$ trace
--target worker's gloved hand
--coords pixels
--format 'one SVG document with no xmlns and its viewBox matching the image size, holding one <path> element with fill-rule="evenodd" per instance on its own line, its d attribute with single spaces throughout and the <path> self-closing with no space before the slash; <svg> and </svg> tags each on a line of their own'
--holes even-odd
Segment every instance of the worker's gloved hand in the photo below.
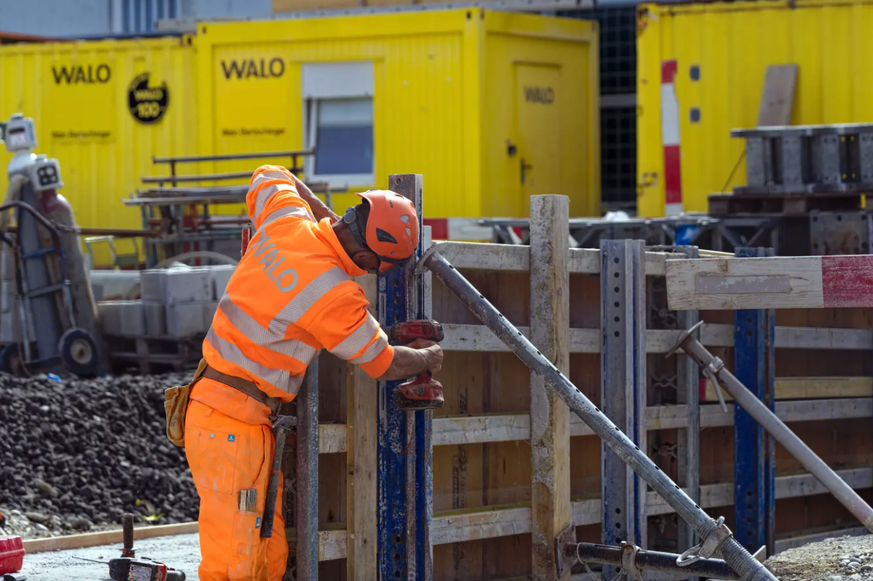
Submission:
<svg viewBox="0 0 873 581">
<path fill-rule="evenodd" d="M 426 358 L 427 367 L 432 373 L 436 373 L 440 371 L 443 358 L 443 351 L 439 344 L 435 342 L 423 339 L 417 339 L 406 346 L 416 350 Z"/>
</svg>

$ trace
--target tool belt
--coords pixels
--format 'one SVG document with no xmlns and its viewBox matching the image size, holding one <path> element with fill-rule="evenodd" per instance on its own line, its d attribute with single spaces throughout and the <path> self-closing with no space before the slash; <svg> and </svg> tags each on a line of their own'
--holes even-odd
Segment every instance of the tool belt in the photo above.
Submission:
<svg viewBox="0 0 873 581">
<path fill-rule="evenodd" d="M 208 378 L 235 389 L 245 394 L 268 407 L 274 416 L 277 412 L 282 401 L 278 398 L 269 397 L 253 383 L 244 379 L 222 373 L 209 366 L 202 358 L 192 380 L 189 384 L 182 386 L 175 386 L 165 390 L 166 435 L 175 446 L 184 447 L 185 420 L 187 412 L 190 391 L 201 378 Z"/>
</svg>

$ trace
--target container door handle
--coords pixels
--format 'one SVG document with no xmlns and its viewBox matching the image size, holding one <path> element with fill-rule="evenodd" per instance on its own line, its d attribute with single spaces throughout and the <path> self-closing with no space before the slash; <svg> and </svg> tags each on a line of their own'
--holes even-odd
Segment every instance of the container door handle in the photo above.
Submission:
<svg viewBox="0 0 873 581">
<path fill-rule="evenodd" d="M 524 157 L 520 159 L 521 179 L 521 184 L 525 184 L 526 170 L 533 168 L 532 164 L 525 163 Z"/>
</svg>

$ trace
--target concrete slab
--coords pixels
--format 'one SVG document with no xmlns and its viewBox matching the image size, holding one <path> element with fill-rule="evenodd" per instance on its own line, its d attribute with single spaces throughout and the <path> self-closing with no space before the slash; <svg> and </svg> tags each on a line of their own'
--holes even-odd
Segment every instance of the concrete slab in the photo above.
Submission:
<svg viewBox="0 0 873 581">
<path fill-rule="evenodd" d="M 27 576 L 28 581 L 103 581 L 108 579 L 108 564 L 96 563 L 79 559 L 76 557 L 108 563 L 110 559 L 119 557 L 121 544 L 32 554 L 25 554 L 23 575 Z M 188 534 L 139 540 L 135 542 L 136 555 L 159 561 L 186 574 L 186 581 L 199 581 L 197 570 L 201 559 L 200 555 L 199 538 L 197 534 Z"/>
<path fill-rule="evenodd" d="M 164 304 L 160 303 L 144 303 L 144 314 L 147 334 L 151 336 L 163 336 L 167 334 L 166 317 L 166 308 Z"/>
<path fill-rule="evenodd" d="M 210 273 L 213 295 L 213 300 L 219 301 L 224 294 L 230 279 L 234 272 L 236 267 L 231 265 L 210 266 Z"/>
<path fill-rule="evenodd" d="M 203 302 L 201 303 L 191 303 L 169 304 L 166 307 L 166 329 L 169 336 L 177 338 L 181 338 L 205 332 L 211 322 L 212 318 L 208 317 L 208 323 L 206 313 L 212 308 L 213 302 Z M 214 309 L 211 311 L 214 316 Z"/>
</svg>

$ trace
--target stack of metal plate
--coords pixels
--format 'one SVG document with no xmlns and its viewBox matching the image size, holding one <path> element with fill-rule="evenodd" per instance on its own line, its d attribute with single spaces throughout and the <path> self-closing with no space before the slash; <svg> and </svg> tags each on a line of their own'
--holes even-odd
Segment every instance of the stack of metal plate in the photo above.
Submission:
<svg viewBox="0 0 873 581">
<path fill-rule="evenodd" d="M 746 147 L 747 185 L 734 188 L 734 194 L 792 194 L 873 192 L 873 124 L 833 124 L 821 125 L 770 127 L 733 130 L 731 136 L 745 139 Z"/>
</svg>

